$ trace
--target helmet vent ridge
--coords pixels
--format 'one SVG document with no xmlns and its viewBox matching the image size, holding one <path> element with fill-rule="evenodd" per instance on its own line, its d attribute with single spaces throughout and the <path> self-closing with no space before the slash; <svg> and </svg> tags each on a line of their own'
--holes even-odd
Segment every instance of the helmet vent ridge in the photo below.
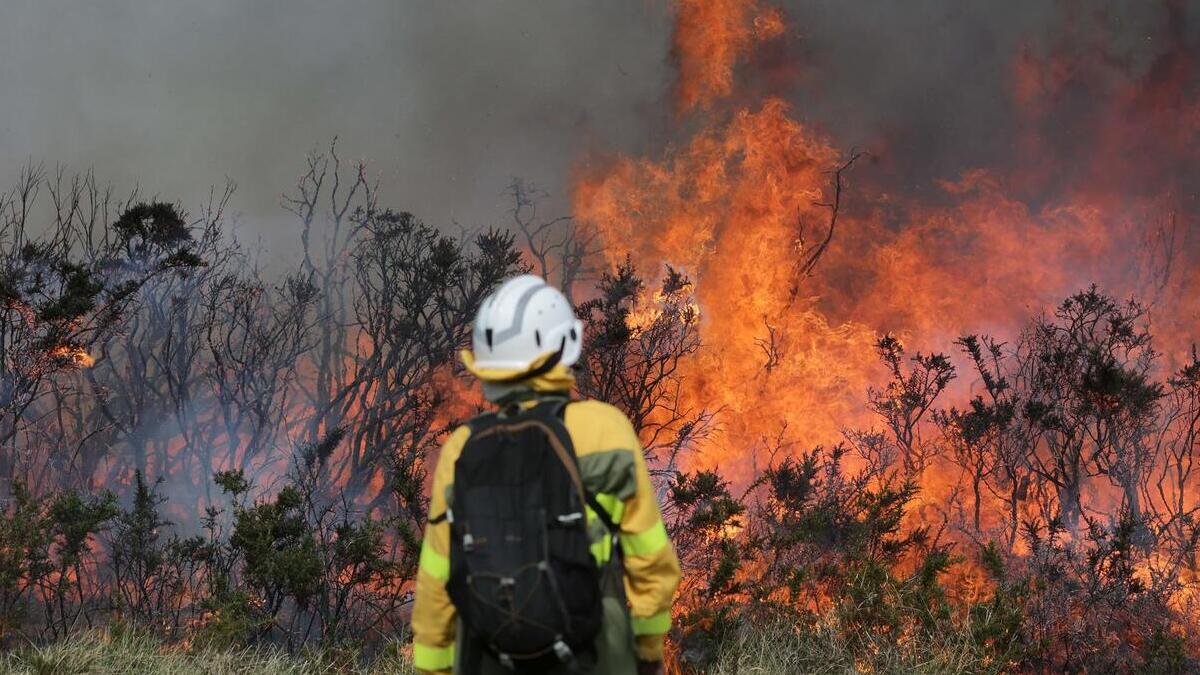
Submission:
<svg viewBox="0 0 1200 675">
<path fill-rule="evenodd" d="M 535 339 L 537 347 L 541 348 L 542 342 L 539 330 L 535 330 Z"/>
<path fill-rule="evenodd" d="M 487 328 L 485 331 L 485 337 L 488 348 L 491 349 L 493 346 L 493 329 Z"/>
</svg>

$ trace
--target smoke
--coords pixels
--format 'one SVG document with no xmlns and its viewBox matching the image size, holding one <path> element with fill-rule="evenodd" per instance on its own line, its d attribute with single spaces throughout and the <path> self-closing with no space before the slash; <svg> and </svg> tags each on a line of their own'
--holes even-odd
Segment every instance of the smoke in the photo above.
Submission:
<svg viewBox="0 0 1200 675">
<path fill-rule="evenodd" d="M 25 158 L 98 170 L 101 179 L 197 207 L 212 186 L 230 178 L 241 186 L 232 203 L 242 240 L 262 238 L 272 262 L 291 264 L 298 246 L 293 221 L 277 204 L 301 169 L 303 154 L 337 136 L 343 156 L 368 158 L 384 188 L 381 201 L 449 229 L 506 223 L 504 188 L 514 175 L 529 179 L 552 195 L 545 213 L 567 213 L 571 174 L 591 171 L 615 156 L 654 157 L 691 139 L 701 114 L 680 103 L 676 13 L 691 6 L 700 29 L 713 22 L 722 3 L 494 2 L 464 4 L 381 0 L 167 3 L 148 1 L 10 0 L 0 19 L 0 157 L 0 184 L 8 184 Z M 1197 143 L 1197 56 L 1200 49 L 1200 10 L 1194 3 L 1093 1 L 974 3 L 940 0 L 843 2 L 809 0 L 744 4 L 772 17 L 734 38 L 728 91 L 714 105 L 732 112 L 774 96 L 791 103 L 790 115 L 841 151 L 868 150 L 872 155 L 856 169 L 846 205 L 848 214 L 873 221 L 889 239 L 927 217 L 910 209 L 957 205 L 961 196 L 944 188 L 980 168 L 1002 177 L 1002 195 L 1019 203 L 1028 220 L 1079 197 L 1115 218 L 1152 224 L 1175 218 L 1179 250 L 1196 245 Z M 874 272 L 853 267 L 838 279 L 829 265 L 831 319 L 874 319 L 839 314 Z M 1086 283 L 1094 270 L 1084 265 L 1064 276 L 1064 286 Z M 849 261 L 872 261 L 840 237 Z"/>
<path fill-rule="evenodd" d="M 287 262 L 295 258 L 297 238 L 289 216 L 278 207 L 279 197 L 301 172 L 305 153 L 337 136 L 344 156 L 368 158 L 385 188 L 383 202 L 449 228 L 486 226 L 507 220 L 503 190 L 513 175 L 541 184 L 565 210 L 566 173 L 581 153 L 591 145 L 632 152 L 654 139 L 670 75 L 665 57 L 671 16 L 667 5 L 601 2 L 546 3 L 534 1 L 460 3 L 365 0 L 337 3 L 300 0 L 165 2 L 158 0 L 6 0 L 0 10 L 0 158 L 0 184 L 9 185 L 26 158 L 79 170 L 91 167 L 122 191 L 134 185 L 193 209 L 228 176 L 240 186 L 232 206 L 241 213 L 242 237 L 260 237 Z"/>
<path fill-rule="evenodd" d="M 1107 108 L 1114 88 L 1146 77 L 1164 56 L 1181 51 L 1196 55 L 1200 15 L 1197 6 L 1166 2 L 1045 2 L 1029 0 L 1001 3 L 965 3 L 940 0 L 920 0 L 902 3 L 875 1 L 849 4 L 827 1 L 785 3 L 790 37 L 746 66 L 743 73 L 758 89 L 771 88 L 790 99 L 802 118 L 830 131 L 841 145 L 878 149 L 884 162 L 881 168 L 898 187 L 929 191 L 932 182 L 978 167 L 1005 167 L 1028 157 L 1018 142 L 1028 121 L 1015 97 L 1020 86 L 1018 64 L 1032 60 L 1054 60 L 1065 68 L 1066 89 L 1052 93 L 1057 136 L 1063 150 L 1078 149 L 1089 141 L 1087 130 Z"/>
<path fill-rule="evenodd" d="M 302 153 L 338 134 L 345 152 L 369 157 L 388 187 L 387 200 L 435 222 L 474 225 L 504 220 L 502 190 L 511 175 L 522 175 L 562 197 L 570 168 L 591 150 L 637 154 L 671 138 L 671 3 L 407 2 L 364 0 L 348 3 L 301 1 L 170 3 L 149 1 L 9 0 L 0 20 L 0 157 L 0 176 L 7 184 L 24 158 L 95 168 L 121 187 L 141 183 L 146 190 L 193 205 L 227 176 L 242 186 L 236 204 L 249 231 L 287 249 L 293 238 L 276 199 L 299 171 Z M 1013 115 L 1014 64 L 1023 52 L 1035 57 L 1086 52 L 1110 65 L 1107 77 L 1141 78 L 1167 50 L 1195 49 L 1199 10 L 1193 5 L 1127 1 L 966 3 L 949 0 L 843 2 L 812 0 L 782 3 L 786 34 L 755 51 L 738 75 L 743 93 L 768 90 L 792 100 L 801 119 L 831 133 L 840 146 L 876 149 L 879 163 L 872 174 L 899 189 L 937 194 L 934 182 L 980 166 L 998 167 L 1019 159 L 1020 116 Z M 1079 151 L 1089 138 L 1076 113 L 1096 108 L 1103 93 L 1077 86 L 1058 102 L 1064 113 L 1055 123 L 1063 152 Z"/>
</svg>

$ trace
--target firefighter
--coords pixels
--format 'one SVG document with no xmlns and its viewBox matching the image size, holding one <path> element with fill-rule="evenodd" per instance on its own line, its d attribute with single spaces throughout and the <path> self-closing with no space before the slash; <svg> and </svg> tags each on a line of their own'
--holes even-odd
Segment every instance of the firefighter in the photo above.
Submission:
<svg viewBox="0 0 1200 675">
<path fill-rule="evenodd" d="M 593 399 L 564 404 L 575 382 L 570 367 L 581 358 L 583 327 L 565 296 L 538 276 L 523 275 L 508 280 L 482 302 L 473 327 L 472 350 L 461 353 L 465 367 L 481 382 L 485 397 L 500 409 L 511 406 L 529 407 L 556 398 L 564 400 L 561 417 L 578 460 L 578 472 L 592 504 L 605 512 L 603 519 L 590 506 L 586 509 L 589 550 L 599 569 L 602 623 L 591 653 L 561 664 L 539 665 L 532 673 L 578 672 L 599 675 L 644 675 L 661 671 L 664 636 L 670 626 L 671 601 L 681 574 L 678 559 L 666 532 L 638 438 L 629 420 L 615 407 Z M 451 514 L 447 513 L 455 475 L 455 464 L 471 436 L 470 424 L 454 431 L 444 444 L 434 473 L 430 509 L 418 568 L 413 615 L 414 665 L 419 673 L 467 675 L 522 672 L 529 667 L 503 659 L 472 638 L 446 587 L 451 575 Z M 604 520 L 613 524 L 617 532 L 608 533 Z"/>
</svg>

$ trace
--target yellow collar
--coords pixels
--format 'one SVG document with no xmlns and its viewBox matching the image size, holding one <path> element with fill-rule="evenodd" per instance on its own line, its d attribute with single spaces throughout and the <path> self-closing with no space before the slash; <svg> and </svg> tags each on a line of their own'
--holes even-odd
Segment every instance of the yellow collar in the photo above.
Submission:
<svg viewBox="0 0 1200 675">
<path fill-rule="evenodd" d="M 525 370 L 519 370 L 477 367 L 472 351 L 462 350 L 460 355 L 465 368 L 479 379 L 486 382 L 509 381 L 537 392 L 555 392 L 568 391 L 574 386 L 575 378 L 568 367 L 559 363 L 547 372 L 527 380 L 519 379 L 520 373 L 534 371 L 556 353 L 548 352 L 538 357 Z"/>
</svg>

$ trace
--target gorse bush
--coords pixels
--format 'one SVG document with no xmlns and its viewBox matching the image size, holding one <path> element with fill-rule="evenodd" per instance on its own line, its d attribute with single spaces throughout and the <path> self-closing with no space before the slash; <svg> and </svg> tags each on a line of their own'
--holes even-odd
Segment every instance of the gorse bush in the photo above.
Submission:
<svg viewBox="0 0 1200 675">
<path fill-rule="evenodd" d="M 271 642 L 298 647 L 305 644 L 378 643 L 403 632 L 401 608 L 407 603 L 404 569 L 395 562 L 385 534 L 386 524 L 323 496 L 302 477 L 314 474 L 295 472 L 273 496 L 251 500 L 255 485 L 238 470 L 216 473 L 214 480 L 229 498 L 228 508 L 210 507 L 204 522 L 205 534 L 181 539 L 160 513 L 165 499 L 138 473 L 130 506 L 121 509 L 111 492 L 92 498 L 67 490 L 36 504 L 18 483 L 15 500 L 0 523 L 0 550 L 4 558 L 2 633 L 8 640 L 39 635 L 59 639 L 79 629 L 119 622 L 166 638 L 229 647 Z"/>
</svg>

